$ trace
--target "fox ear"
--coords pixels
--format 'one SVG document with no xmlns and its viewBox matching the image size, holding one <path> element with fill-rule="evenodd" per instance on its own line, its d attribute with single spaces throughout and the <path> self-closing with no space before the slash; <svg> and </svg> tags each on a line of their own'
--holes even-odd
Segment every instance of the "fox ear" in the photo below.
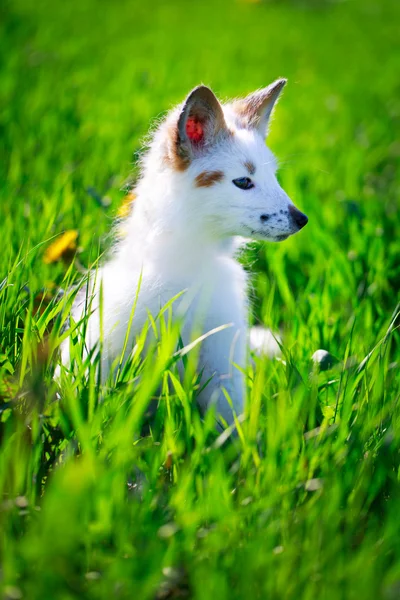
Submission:
<svg viewBox="0 0 400 600">
<path fill-rule="evenodd" d="M 179 115 L 177 126 L 176 151 L 181 160 L 189 162 L 193 158 L 201 154 L 204 149 L 210 146 L 228 131 L 225 121 L 223 111 L 221 105 L 211 89 L 203 85 L 201 85 L 192 90 L 184 102 Z"/>
<path fill-rule="evenodd" d="M 262 136 L 266 137 L 270 117 L 275 104 L 281 92 L 287 81 L 286 79 L 278 79 L 267 87 L 252 93 L 243 99 L 235 101 L 232 106 L 238 118 L 239 124 L 243 127 L 248 128 L 257 129 Z"/>
</svg>

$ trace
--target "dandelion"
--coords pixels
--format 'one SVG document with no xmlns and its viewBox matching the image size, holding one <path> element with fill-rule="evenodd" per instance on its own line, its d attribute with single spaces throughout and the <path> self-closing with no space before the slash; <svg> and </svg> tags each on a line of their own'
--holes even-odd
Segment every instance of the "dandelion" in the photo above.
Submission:
<svg viewBox="0 0 400 600">
<path fill-rule="evenodd" d="M 70 259 L 72 253 L 75 253 L 77 247 L 76 243 L 78 236 L 78 230 L 69 230 L 65 232 L 55 241 L 47 248 L 44 254 L 43 260 L 45 264 L 50 264 L 56 262 L 61 259 Z"/>
<path fill-rule="evenodd" d="M 130 213 L 132 204 L 136 198 L 138 196 L 132 191 L 126 196 L 125 197 L 121 205 L 118 210 L 117 214 L 119 218 L 126 218 Z"/>
</svg>

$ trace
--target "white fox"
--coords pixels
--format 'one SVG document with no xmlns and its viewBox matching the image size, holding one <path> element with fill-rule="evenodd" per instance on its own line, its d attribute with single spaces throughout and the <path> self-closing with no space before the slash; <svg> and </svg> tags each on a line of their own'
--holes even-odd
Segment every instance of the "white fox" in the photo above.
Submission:
<svg viewBox="0 0 400 600">
<path fill-rule="evenodd" d="M 98 344 L 100 336 L 100 292 L 101 288 L 104 343 L 102 354 L 102 378 L 107 378 L 112 363 L 122 351 L 140 279 L 141 281 L 126 354 L 132 350 L 135 335 L 141 331 L 150 313 L 155 316 L 169 300 L 185 290 L 183 296 L 173 303 L 174 315 L 185 309 L 181 338 L 184 344 L 190 343 L 195 326 L 204 334 L 223 325 L 230 325 L 205 338 L 201 345 L 198 368 L 206 385 L 197 397 L 202 412 L 214 403 L 218 414 L 229 425 L 244 411 L 245 385 L 243 371 L 246 367 L 248 336 L 248 308 L 246 296 L 246 273 L 234 258 L 238 236 L 260 240 L 281 241 L 300 230 L 309 220 L 293 204 L 275 178 L 276 164 L 273 154 L 264 144 L 272 108 L 287 80 L 279 79 L 267 87 L 231 103 L 221 104 L 209 87 L 201 85 L 192 90 L 182 105 L 170 112 L 155 132 L 142 164 L 141 177 L 135 190 L 136 198 L 130 215 L 124 224 L 126 235 L 117 245 L 111 257 L 92 277 L 91 289 L 93 300 L 87 324 L 85 343 L 88 351 Z M 82 317 L 85 303 L 79 294 L 71 311 L 75 322 Z M 69 362 L 69 339 L 62 344 L 61 359 L 66 366 Z"/>
</svg>

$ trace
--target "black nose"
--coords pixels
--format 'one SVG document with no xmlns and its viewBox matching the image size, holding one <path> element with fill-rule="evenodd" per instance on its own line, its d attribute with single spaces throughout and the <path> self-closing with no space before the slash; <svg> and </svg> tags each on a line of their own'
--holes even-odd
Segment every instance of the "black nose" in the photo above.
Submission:
<svg viewBox="0 0 400 600">
<path fill-rule="evenodd" d="M 294 222 L 299 228 L 300 229 L 304 227 L 308 222 L 308 217 L 303 213 L 297 209 L 294 205 L 290 205 L 289 208 L 289 213 L 291 217 Z"/>
</svg>

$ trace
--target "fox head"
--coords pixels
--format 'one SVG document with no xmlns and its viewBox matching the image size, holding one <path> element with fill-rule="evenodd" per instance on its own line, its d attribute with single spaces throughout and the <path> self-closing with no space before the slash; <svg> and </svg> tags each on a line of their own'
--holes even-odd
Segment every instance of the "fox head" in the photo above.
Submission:
<svg viewBox="0 0 400 600">
<path fill-rule="evenodd" d="M 160 150 L 156 162 L 161 163 L 167 177 L 165 184 L 175 201 L 170 203 L 171 219 L 178 225 L 182 220 L 207 230 L 210 235 L 218 239 L 240 236 L 269 241 L 282 241 L 306 225 L 308 218 L 296 208 L 276 179 L 277 163 L 272 153 L 265 144 L 269 120 L 275 104 L 285 84 L 286 79 L 279 79 L 267 87 L 227 104 L 221 104 L 210 88 L 200 85 L 191 91 L 182 105 L 170 114 L 155 136 L 154 143 Z"/>
</svg>

